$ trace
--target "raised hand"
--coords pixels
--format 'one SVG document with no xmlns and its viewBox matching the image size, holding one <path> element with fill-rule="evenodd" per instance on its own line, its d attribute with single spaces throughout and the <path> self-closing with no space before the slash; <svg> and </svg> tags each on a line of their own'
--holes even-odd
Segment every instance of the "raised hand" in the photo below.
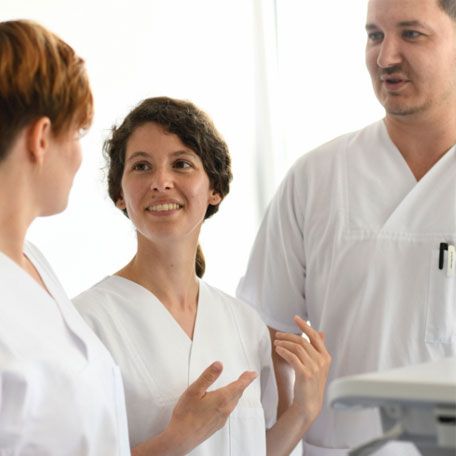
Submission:
<svg viewBox="0 0 456 456">
<path fill-rule="evenodd" d="M 162 433 L 141 444 L 134 448 L 132 454 L 136 456 L 151 456 L 155 455 L 166 456 L 178 456 L 185 455 L 219 429 L 224 426 L 229 416 L 236 406 L 244 391 L 257 376 L 255 372 L 246 371 L 238 379 L 227 385 L 213 391 L 207 392 L 208 388 L 217 380 L 223 369 L 222 364 L 217 361 L 212 364 L 201 374 L 199 378 L 186 389 L 179 399 L 174 409 L 168 426 Z"/>
<path fill-rule="evenodd" d="M 245 372 L 235 381 L 225 386 L 211 392 L 207 392 L 208 388 L 215 382 L 224 368 L 220 362 L 215 362 L 205 370 L 195 382 L 190 385 L 180 398 L 173 411 L 172 417 L 169 426 L 175 426 L 178 431 L 182 433 L 182 429 L 188 429 L 189 433 L 193 438 L 194 446 L 202 442 L 219 429 L 224 426 L 229 416 L 236 406 L 245 389 L 258 375 L 254 372 Z"/>
<path fill-rule="evenodd" d="M 304 333 L 307 338 L 301 335 L 279 332 L 275 333 L 274 347 L 277 354 L 289 363 L 295 373 L 294 394 L 292 406 L 304 414 L 309 423 L 316 418 L 320 411 L 323 404 L 324 392 L 331 361 L 331 357 L 325 346 L 323 333 L 317 331 L 308 325 L 306 321 L 296 315 L 294 320 L 299 329 Z"/>
</svg>

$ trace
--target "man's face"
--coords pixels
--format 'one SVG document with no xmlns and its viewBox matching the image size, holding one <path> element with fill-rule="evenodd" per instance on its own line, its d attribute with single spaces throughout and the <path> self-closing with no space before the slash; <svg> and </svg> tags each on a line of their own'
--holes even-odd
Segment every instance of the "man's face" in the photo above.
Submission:
<svg viewBox="0 0 456 456">
<path fill-rule="evenodd" d="M 366 62 L 377 97 L 389 115 L 404 116 L 439 110 L 443 113 L 450 102 L 454 107 L 456 99 L 456 24 L 439 6 L 436 0 L 369 0 L 366 29 L 368 37 L 366 48 Z"/>
</svg>

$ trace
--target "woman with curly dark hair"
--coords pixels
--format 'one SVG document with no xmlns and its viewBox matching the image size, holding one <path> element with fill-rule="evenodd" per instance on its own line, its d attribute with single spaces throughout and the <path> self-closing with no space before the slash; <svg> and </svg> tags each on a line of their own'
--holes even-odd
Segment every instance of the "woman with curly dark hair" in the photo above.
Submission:
<svg viewBox="0 0 456 456">
<path fill-rule="evenodd" d="M 66 295 L 53 271 L 40 251 L 26 239 L 28 228 L 36 218 L 55 214 L 65 209 L 73 179 L 81 163 L 80 132 L 90 127 L 93 110 L 92 94 L 83 61 L 67 43 L 37 23 L 20 20 L 0 22 L 0 337 L 0 455 L 130 456 L 123 387 L 119 370 L 110 354 L 81 318 Z M 206 394 L 207 389 L 219 376 L 222 369 L 220 363 L 213 363 L 182 393 L 167 427 L 160 432 L 147 435 L 133 449 L 133 454 L 148 456 L 177 456 L 185 454 L 223 425 L 242 392 L 254 378 L 254 373 L 244 373 L 237 381 Z"/>
<path fill-rule="evenodd" d="M 228 147 L 207 115 L 190 102 L 163 97 L 145 99 L 130 112 L 119 127 L 114 127 L 104 147 L 108 163 L 108 191 L 115 205 L 132 221 L 137 233 L 137 251 L 132 260 L 115 274 L 106 278 L 76 298 L 75 304 L 118 362 L 124 377 L 131 444 L 142 441 L 145 436 L 161 432 L 166 427 L 179 396 L 202 368 L 217 359 L 223 363 L 224 368 L 219 380 L 224 383 L 232 381 L 244 371 L 255 371 L 259 376 L 245 391 L 223 427 L 192 451 L 192 455 L 286 455 L 292 450 L 316 415 L 315 404 L 320 403 L 328 367 L 322 335 L 312 329 L 302 320 L 296 320 L 300 329 L 309 335 L 310 343 L 298 335 L 282 334 L 276 342 L 276 351 L 296 370 L 295 399 L 276 423 L 276 387 L 271 358 L 271 344 L 268 330 L 252 308 L 202 281 L 205 265 L 199 243 L 200 230 L 204 220 L 214 214 L 228 191 L 232 176 Z"/>
</svg>

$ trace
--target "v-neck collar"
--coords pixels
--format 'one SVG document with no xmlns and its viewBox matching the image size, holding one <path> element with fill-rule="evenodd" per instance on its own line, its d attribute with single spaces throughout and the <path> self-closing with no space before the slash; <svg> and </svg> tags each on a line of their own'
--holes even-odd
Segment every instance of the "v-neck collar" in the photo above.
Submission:
<svg viewBox="0 0 456 456">
<path fill-rule="evenodd" d="M 384 118 L 381 122 L 380 134 L 383 140 L 384 145 L 386 150 L 390 152 L 393 156 L 397 158 L 396 161 L 399 167 L 403 168 L 404 179 L 408 175 L 409 179 L 406 180 L 412 184 L 417 185 L 430 174 L 433 175 L 433 170 L 442 166 L 441 163 L 446 163 L 447 157 L 452 155 L 456 147 L 456 143 L 448 149 L 433 165 L 420 180 L 417 180 L 405 158 L 398 148 L 394 143 L 391 138 L 389 134 L 385 120 Z"/>
<path fill-rule="evenodd" d="M 391 138 L 389 134 L 385 120 L 379 121 L 379 134 L 380 140 L 384 147 L 384 149 L 388 154 L 399 170 L 400 170 L 405 183 L 412 188 L 414 186 L 418 183 L 418 182 L 410 167 L 402 154 L 398 148 L 394 143 Z"/>
<path fill-rule="evenodd" d="M 54 295 L 55 289 L 51 286 L 48 275 L 39 263 L 33 256 L 25 243 L 23 254 L 30 262 L 40 276 L 42 281 L 46 287 L 47 291 L 41 287 L 39 283 L 26 271 L 10 257 L 1 251 L 0 252 L 0 260 L 4 262 L 15 274 L 21 277 L 21 280 L 25 281 L 27 287 L 31 287 L 35 292 L 40 294 L 42 298 L 55 302 L 56 300 Z"/>
<path fill-rule="evenodd" d="M 108 276 L 107 279 L 116 283 L 123 288 L 126 287 L 134 288 L 138 294 L 135 297 L 135 302 L 130 302 L 139 308 L 135 310 L 142 314 L 150 312 L 150 306 L 153 306 L 154 312 L 158 312 L 160 314 L 162 321 L 166 321 L 170 329 L 186 344 L 192 345 L 196 337 L 199 325 L 199 313 L 200 315 L 203 300 L 201 296 L 202 294 L 201 280 L 198 280 L 198 299 L 193 334 L 193 338 L 190 338 L 174 317 L 167 307 L 162 303 L 152 291 L 132 280 L 116 275 Z M 128 294 L 128 289 L 124 291 Z M 147 319 L 147 314 L 143 316 Z"/>
<path fill-rule="evenodd" d="M 69 300 L 61 286 L 46 263 L 39 256 L 35 254 L 31 245 L 27 241 L 24 245 L 23 253 L 36 269 L 46 287 L 47 291 L 42 288 L 33 278 L 14 261 L 2 252 L 0 252 L 0 262 L 4 263 L 11 273 L 13 280 L 19 284 L 21 293 L 30 293 L 30 296 L 36 296 L 32 303 L 27 299 L 23 298 L 24 311 L 29 312 L 27 305 L 31 304 L 39 312 L 40 308 L 35 306 L 40 302 L 50 309 L 54 309 L 59 313 L 63 323 L 84 356 L 87 360 L 89 353 L 88 348 L 83 335 L 85 324 L 80 316 Z M 51 313 L 55 310 L 49 310 Z"/>
<path fill-rule="evenodd" d="M 390 139 L 384 122 L 380 121 L 361 132 L 354 140 L 347 144 L 345 151 L 345 200 L 347 231 L 350 237 L 366 237 L 373 236 L 419 238 L 453 233 L 456 227 L 455 220 L 456 213 L 454 209 L 448 213 L 441 213 L 441 207 L 455 208 L 456 200 L 456 147 L 451 148 L 426 174 L 420 181 L 416 180 L 402 155 Z"/>
</svg>

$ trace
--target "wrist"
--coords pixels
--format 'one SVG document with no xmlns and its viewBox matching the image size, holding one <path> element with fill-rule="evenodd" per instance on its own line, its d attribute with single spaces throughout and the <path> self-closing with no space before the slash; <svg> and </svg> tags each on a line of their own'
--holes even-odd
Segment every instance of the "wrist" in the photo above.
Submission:
<svg viewBox="0 0 456 456">
<path fill-rule="evenodd" d="M 163 432 L 138 445 L 132 449 L 132 456 L 184 456 L 187 452 L 180 435 L 167 427 Z"/>
<path fill-rule="evenodd" d="M 316 418 L 317 414 L 312 413 L 309 408 L 293 402 L 289 407 L 286 412 L 287 414 L 291 416 L 294 423 L 296 427 L 300 428 L 302 433 L 305 433 L 310 426 Z"/>
</svg>

